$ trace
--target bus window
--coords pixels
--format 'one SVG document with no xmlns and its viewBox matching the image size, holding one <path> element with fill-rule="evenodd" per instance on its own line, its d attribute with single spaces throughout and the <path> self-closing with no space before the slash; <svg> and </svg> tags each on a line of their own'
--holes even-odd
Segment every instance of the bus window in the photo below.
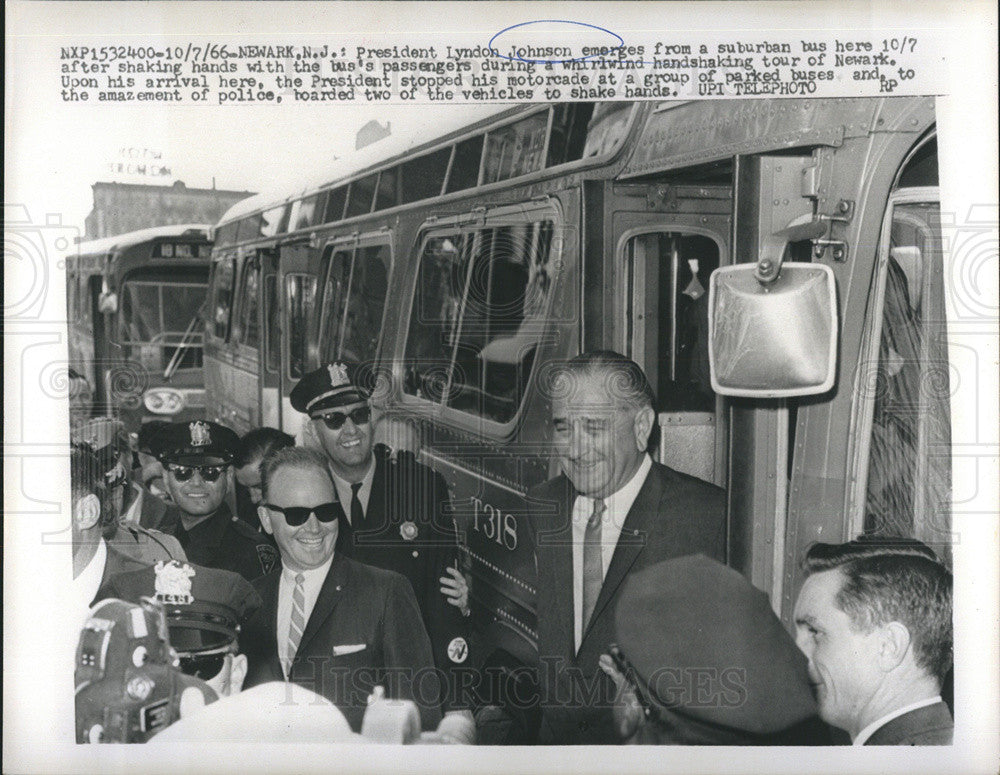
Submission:
<svg viewBox="0 0 1000 775">
<path fill-rule="evenodd" d="M 352 182 L 350 190 L 345 218 L 366 214 L 371 211 L 373 200 L 377 185 L 378 173 L 374 173 L 365 177 Z"/>
<path fill-rule="evenodd" d="M 263 285 L 263 298 L 264 312 L 263 317 L 265 329 L 265 364 L 268 371 L 276 374 L 280 368 L 280 344 L 281 330 L 278 323 L 279 317 L 276 276 L 273 272 L 264 276 Z"/>
<path fill-rule="evenodd" d="M 290 215 L 288 231 L 292 232 L 301 229 L 308 228 L 316 224 L 325 206 L 324 193 L 319 193 L 294 202 Z"/>
<path fill-rule="evenodd" d="M 391 167 L 383 170 L 380 174 L 376 196 L 375 209 L 378 210 L 390 208 L 395 206 L 399 203 L 398 180 L 398 168 L 391 168 Z"/>
<path fill-rule="evenodd" d="M 352 267 L 353 250 L 348 249 L 334 252 L 328 264 L 326 282 L 324 288 L 320 321 L 321 350 L 324 363 L 339 360 L 341 351 L 341 341 L 340 332 L 342 328 L 344 310 Z"/>
<path fill-rule="evenodd" d="M 300 379 L 306 371 L 307 345 L 307 331 L 309 316 L 315 305 L 316 280 L 314 276 L 303 274 L 291 274 L 286 276 L 285 281 L 288 339 L 288 378 L 293 379 Z"/>
<path fill-rule="evenodd" d="M 323 219 L 324 224 L 341 220 L 344 216 L 344 212 L 347 196 L 348 186 L 341 186 L 329 192 Z"/>
<path fill-rule="evenodd" d="M 707 343 L 707 291 L 710 273 L 719 266 L 719 246 L 706 236 L 666 232 L 653 232 L 632 237 L 626 245 L 626 352 L 644 367 L 659 401 L 658 411 L 715 412 L 715 397 L 709 380 Z"/>
<path fill-rule="evenodd" d="M 229 332 L 230 316 L 233 299 L 233 286 L 235 274 L 235 262 L 233 258 L 225 258 L 216 263 L 215 270 L 215 276 L 212 282 L 213 294 L 211 331 L 216 338 L 226 340 Z"/>
<path fill-rule="evenodd" d="M 170 279 L 145 273 L 125 278 L 121 289 L 120 342 L 129 349 L 128 355 L 150 371 L 163 371 L 171 361 L 180 346 L 186 344 L 177 368 L 200 368 L 202 364 L 200 346 L 188 346 L 205 293 L 204 279 L 190 277 L 188 282 L 184 282 L 184 275 L 173 274 Z M 200 345 L 200 336 L 193 341 Z"/>
<path fill-rule="evenodd" d="M 341 335 L 341 357 L 361 361 L 373 360 L 376 355 L 381 330 L 387 290 L 390 249 L 388 245 L 373 245 L 357 250 Z"/>
<path fill-rule="evenodd" d="M 548 119 L 548 111 L 544 111 L 488 133 L 483 184 L 505 180 L 541 169 L 544 163 L 543 154 L 545 150 Z"/>
<path fill-rule="evenodd" d="M 234 340 L 254 349 L 259 348 L 260 340 L 258 309 L 259 279 L 260 270 L 259 263 L 255 260 L 249 260 L 245 263 L 240 294 L 241 301 L 238 324 L 234 328 Z"/>
<path fill-rule="evenodd" d="M 282 226 L 285 219 L 287 207 L 283 206 L 279 206 L 266 211 L 261 214 L 260 233 L 254 236 L 267 237 L 274 236 L 282 231 Z"/>
<path fill-rule="evenodd" d="M 480 229 L 474 234 L 436 236 L 429 240 L 422 259 L 418 291 L 407 344 L 407 362 L 412 364 L 405 389 L 412 394 L 438 401 L 454 409 L 500 423 L 510 422 L 517 413 L 533 364 L 536 346 L 544 327 L 544 317 L 551 281 L 548 263 L 553 227 L 550 220 Z"/>
<path fill-rule="evenodd" d="M 447 183 L 446 193 L 464 190 L 478 185 L 483 143 L 483 135 L 478 135 L 458 143 L 455 147 L 455 151 Z"/>
<path fill-rule="evenodd" d="M 896 202 L 893 208 L 887 256 L 880 263 L 883 275 L 874 287 L 881 287 L 877 360 L 871 411 L 872 422 L 863 531 L 885 535 L 916 536 L 948 557 L 950 541 L 950 395 L 940 233 L 939 205 L 925 202 Z"/>
<path fill-rule="evenodd" d="M 439 403 L 450 378 L 452 351 L 455 343 L 454 332 L 464 294 L 473 234 L 456 233 L 451 235 L 433 236 L 426 241 L 421 257 L 416 293 L 411 313 L 405 355 L 408 367 L 404 381 L 404 392 Z"/>
<path fill-rule="evenodd" d="M 581 159 L 587 138 L 587 126 L 594 112 L 594 103 L 561 103 L 554 106 L 553 120 L 547 155 L 546 166 L 549 167 Z"/>
<path fill-rule="evenodd" d="M 451 151 L 449 146 L 401 164 L 402 181 L 401 192 L 403 204 L 441 195 L 442 184 L 446 177 Z"/>
</svg>

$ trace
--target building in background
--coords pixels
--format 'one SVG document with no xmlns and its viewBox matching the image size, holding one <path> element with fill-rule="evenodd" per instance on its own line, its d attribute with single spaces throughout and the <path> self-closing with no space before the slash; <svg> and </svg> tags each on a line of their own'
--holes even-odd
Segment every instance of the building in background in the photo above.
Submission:
<svg viewBox="0 0 1000 775">
<path fill-rule="evenodd" d="M 188 188 L 179 180 L 170 185 L 162 186 L 130 183 L 100 182 L 93 184 L 93 208 L 85 220 L 85 240 L 91 240 L 157 226 L 191 223 L 216 223 L 232 204 L 255 194 L 249 191 Z"/>
</svg>

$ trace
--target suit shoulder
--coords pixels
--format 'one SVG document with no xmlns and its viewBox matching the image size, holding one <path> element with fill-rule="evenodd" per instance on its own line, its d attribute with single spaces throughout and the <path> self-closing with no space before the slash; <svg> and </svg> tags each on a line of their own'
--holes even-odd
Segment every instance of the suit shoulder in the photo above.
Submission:
<svg viewBox="0 0 1000 775">
<path fill-rule="evenodd" d="M 546 500 L 561 494 L 567 489 L 568 483 L 567 478 L 562 474 L 530 487 L 527 491 L 526 496 L 529 500 Z"/>
<path fill-rule="evenodd" d="M 680 472 L 665 465 L 653 462 L 651 472 L 655 472 L 664 481 L 674 488 L 681 488 L 693 494 L 698 494 L 709 499 L 717 499 L 721 501 L 725 500 L 725 490 L 714 484 L 688 474 Z"/>
</svg>

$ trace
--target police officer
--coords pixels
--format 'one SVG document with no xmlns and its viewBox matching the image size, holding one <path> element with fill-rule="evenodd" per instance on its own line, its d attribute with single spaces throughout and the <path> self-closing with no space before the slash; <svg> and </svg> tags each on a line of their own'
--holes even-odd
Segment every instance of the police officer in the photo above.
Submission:
<svg viewBox="0 0 1000 775">
<path fill-rule="evenodd" d="M 109 545 L 122 554 L 146 565 L 160 560 L 187 559 L 177 539 L 156 529 L 145 528 L 137 516 L 142 512 L 154 513 L 149 506 L 156 503 L 161 514 L 166 506 L 133 484 L 128 475 L 131 468 L 132 452 L 123 423 L 111 417 L 100 417 L 90 419 L 74 428 L 71 435 L 75 444 L 84 444 L 92 450 L 102 475 L 104 516 L 101 523 L 106 526 L 105 539 Z"/>
<path fill-rule="evenodd" d="M 229 428 L 206 420 L 183 423 L 172 423 L 158 434 L 157 444 L 160 459 L 164 467 L 164 482 L 173 502 L 165 514 L 162 529 L 176 536 L 190 561 L 199 565 L 234 571 L 251 580 L 269 572 L 279 559 L 275 547 L 246 523 L 234 518 L 225 500 L 228 490 L 231 464 L 238 442 L 238 436 Z"/>
<path fill-rule="evenodd" d="M 309 416 L 316 436 L 325 452 L 347 523 L 341 526 L 336 550 L 367 564 L 401 573 L 411 581 L 433 649 L 436 666 L 450 677 L 444 711 L 468 708 L 458 689 L 463 686 L 459 673 L 469 665 L 467 586 L 457 567 L 457 545 L 453 521 L 444 510 L 450 496 L 442 476 L 417 461 L 412 453 L 400 450 L 394 457 L 385 445 L 374 445 L 373 414 L 369 402 L 375 379 L 371 370 L 353 362 L 330 363 L 304 376 L 289 395 L 293 408 Z"/>
<path fill-rule="evenodd" d="M 247 658 L 239 653 L 238 638 L 242 624 L 261 606 L 261 599 L 250 583 L 237 573 L 173 560 L 115 576 L 102 587 L 99 598 L 116 598 L 138 603 L 144 598 L 151 598 L 164 607 L 171 647 L 178 653 L 180 671 L 206 682 L 221 697 L 240 692 L 247 667 Z"/>
</svg>

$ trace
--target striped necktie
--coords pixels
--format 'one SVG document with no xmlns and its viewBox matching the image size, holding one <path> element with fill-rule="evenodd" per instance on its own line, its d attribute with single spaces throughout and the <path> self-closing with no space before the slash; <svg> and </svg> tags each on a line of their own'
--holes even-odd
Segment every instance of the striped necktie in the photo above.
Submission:
<svg viewBox="0 0 1000 775">
<path fill-rule="evenodd" d="M 585 529 L 582 567 L 583 589 L 581 612 L 581 640 L 586 630 L 598 598 L 603 582 L 602 549 L 601 543 L 602 523 L 602 516 L 605 509 L 604 500 L 596 499 Z"/>
<path fill-rule="evenodd" d="M 292 663 L 298 649 L 305 627 L 305 613 L 304 574 L 298 573 L 295 578 L 295 584 L 292 601 L 292 609 L 288 634 L 287 653 L 287 664 L 286 675 L 290 675 Z"/>
</svg>

